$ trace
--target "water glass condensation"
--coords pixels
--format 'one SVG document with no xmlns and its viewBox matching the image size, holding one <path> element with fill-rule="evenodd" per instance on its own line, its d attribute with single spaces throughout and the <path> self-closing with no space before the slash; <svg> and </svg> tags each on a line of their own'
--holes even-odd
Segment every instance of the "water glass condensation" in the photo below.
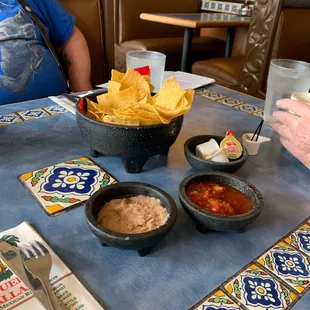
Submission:
<svg viewBox="0 0 310 310">
<path fill-rule="evenodd" d="M 265 105 L 264 118 L 265 122 L 271 124 L 275 122 L 272 116 L 273 112 L 279 110 L 276 103 L 279 99 L 286 98 L 291 98 L 293 93 L 302 92 L 308 92 L 310 88 L 310 64 L 306 62 L 291 60 L 278 59 L 271 61 L 269 72 Z"/>
<path fill-rule="evenodd" d="M 151 76 L 151 84 L 153 84 L 155 88 L 155 92 L 159 91 L 162 84 L 165 67 L 166 57 L 164 54 L 158 52 L 150 51 L 131 51 L 126 53 L 126 64 L 127 68 L 137 68 L 146 66 L 150 66 Z"/>
</svg>

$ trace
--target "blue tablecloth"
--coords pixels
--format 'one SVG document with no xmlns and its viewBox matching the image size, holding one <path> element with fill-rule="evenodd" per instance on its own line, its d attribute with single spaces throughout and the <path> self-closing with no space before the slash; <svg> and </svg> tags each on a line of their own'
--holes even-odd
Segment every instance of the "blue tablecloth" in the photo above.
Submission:
<svg viewBox="0 0 310 310">
<path fill-rule="evenodd" d="M 259 155 L 249 158 L 244 166 L 237 174 L 257 186 L 264 195 L 265 207 L 261 215 L 248 231 L 242 234 L 234 233 L 211 232 L 206 235 L 199 234 L 192 222 L 180 207 L 177 222 L 174 228 L 162 244 L 149 256 L 139 257 L 136 252 L 102 247 L 86 225 L 83 206 L 51 219 L 44 213 L 35 200 L 16 178 L 23 173 L 82 156 L 89 156 L 89 147 L 79 133 L 74 115 L 66 113 L 55 116 L 0 127 L 0 178 L 1 182 L 0 195 L 0 229 L 5 230 L 25 221 L 30 222 L 85 285 L 99 302 L 108 309 L 135 309 L 139 310 L 156 309 L 180 310 L 188 308 L 231 276 L 303 220 L 310 214 L 309 191 L 310 172 L 290 154 L 281 147 L 278 136 L 272 133 L 271 128 L 265 127 L 262 134 L 271 137 L 271 143 L 262 145 Z M 183 152 L 183 145 L 186 139 L 195 135 L 204 134 L 224 135 L 227 129 L 232 129 L 239 138 L 246 132 L 253 132 L 261 119 L 198 96 L 196 96 L 192 109 L 186 116 L 180 136 L 171 149 L 167 164 L 163 159 L 151 158 L 142 174 L 127 174 L 118 158 L 110 157 L 99 157 L 94 160 L 120 181 L 139 181 L 151 183 L 164 189 L 178 202 L 178 185 L 185 176 L 194 172 L 186 161 Z M 49 99 L 34 101 L 0 107 L 0 114 L 47 106 L 53 104 Z M 302 310 L 309 309 L 310 297 L 309 292 L 293 308 Z"/>
</svg>

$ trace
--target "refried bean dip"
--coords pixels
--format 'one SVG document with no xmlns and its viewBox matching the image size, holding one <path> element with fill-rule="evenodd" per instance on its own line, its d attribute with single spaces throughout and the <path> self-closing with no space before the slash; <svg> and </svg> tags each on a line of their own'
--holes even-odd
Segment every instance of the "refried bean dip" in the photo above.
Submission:
<svg viewBox="0 0 310 310">
<path fill-rule="evenodd" d="M 114 199 L 106 203 L 99 213 L 97 219 L 98 223 L 107 228 L 115 232 L 130 234 L 144 233 L 155 229 L 165 224 L 169 216 L 165 208 L 161 206 L 160 200 L 153 197 L 140 195 L 138 196 L 120 199 Z"/>
</svg>

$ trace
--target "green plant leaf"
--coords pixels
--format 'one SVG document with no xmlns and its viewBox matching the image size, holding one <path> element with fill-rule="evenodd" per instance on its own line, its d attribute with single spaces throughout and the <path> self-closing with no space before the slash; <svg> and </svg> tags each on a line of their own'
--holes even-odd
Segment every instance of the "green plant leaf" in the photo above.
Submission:
<svg viewBox="0 0 310 310">
<path fill-rule="evenodd" d="M 13 246 L 17 246 L 20 241 L 18 237 L 13 235 L 4 235 L 4 236 L 0 238 L 2 240 L 8 243 Z"/>
</svg>

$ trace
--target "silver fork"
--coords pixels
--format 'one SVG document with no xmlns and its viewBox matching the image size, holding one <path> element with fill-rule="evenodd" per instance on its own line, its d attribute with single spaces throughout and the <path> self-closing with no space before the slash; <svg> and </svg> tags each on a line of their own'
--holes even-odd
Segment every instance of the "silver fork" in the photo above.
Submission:
<svg viewBox="0 0 310 310">
<path fill-rule="evenodd" d="M 29 247 L 19 248 L 19 251 L 23 261 L 25 267 L 32 275 L 40 280 L 45 290 L 48 299 L 51 306 L 53 310 L 67 310 L 67 308 L 56 296 L 51 286 L 49 278 L 52 266 L 52 260 L 51 255 L 48 250 L 43 244 L 38 241 L 30 243 Z"/>
</svg>

